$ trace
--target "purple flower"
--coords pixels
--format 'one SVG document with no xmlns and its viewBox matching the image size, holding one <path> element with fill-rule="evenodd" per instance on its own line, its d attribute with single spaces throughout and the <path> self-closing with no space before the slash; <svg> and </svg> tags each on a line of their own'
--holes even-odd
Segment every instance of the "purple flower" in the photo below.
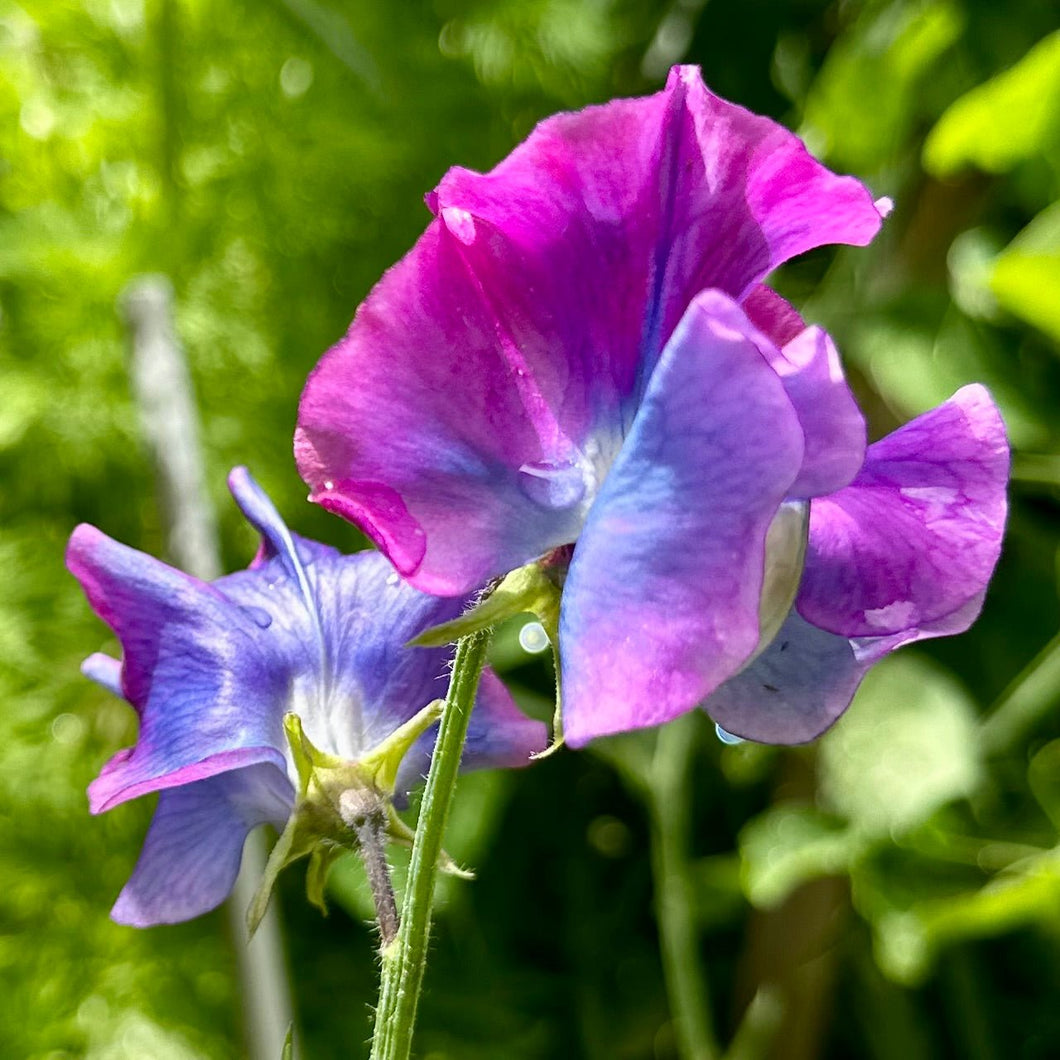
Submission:
<svg viewBox="0 0 1060 1060">
<path fill-rule="evenodd" d="M 261 549 L 249 569 L 205 583 L 115 541 L 88 525 L 79 526 L 71 537 L 66 560 L 98 615 L 112 628 L 122 645 L 122 662 L 98 653 L 85 661 L 83 672 L 134 705 L 141 723 L 137 745 L 115 755 L 88 789 L 93 814 L 150 791 L 161 795 L 138 865 L 111 913 L 118 922 L 142 926 L 186 920 L 219 905 L 234 884 L 247 831 L 266 821 L 282 830 L 293 808 L 297 775 L 282 725 L 287 711 L 299 715 L 307 736 L 325 752 L 353 762 L 384 741 L 423 707 L 445 693 L 449 652 L 403 647 L 428 625 L 456 617 L 466 601 L 426 596 L 404 584 L 378 552 L 349 555 L 291 534 L 271 503 L 245 469 L 235 469 L 228 484 L 245 517 L 262 535 Z M 468 767 L 522 765 L 545 743 L 545 727 L 522 716 L 496 676 L 485 673 L 464 759 Z M 434 736 L 422 736 L 402 762 L 395 786 L 400 797 L 426 772 Z"/>
<path fill-rule="evenodd" d="M 427 200 L 436 217 L 410 253 L 387 273 L 360 308 L 346 337 L 326 355 L 306 384 L 295 451 L 315 501 L 363 527 L 413 585 L 428 592 L 457 595 L 537 558 L 568 560 L 559 621 L 564 730 L 573 746 L 602 734 L 663 722 L 703 702 L 733 731 L 765 740 L 806 740 L 834 720 L 868 660 L 899 642 L 964 628 L 973 616 L 997 556 L 1003 521 L 1007 450 L 1000 421 L 984 392 L 974 389 L 865 453 L 865 427 L 830 340 L 761 283 L 767 274 L 792 256 L 826 243 L 868 244 L 880 227 L 882 210 L 860 182 L 828 172 L 786 129 L 712 96 L 694 68 L 676 68 L 662 93 L 549 118 L 489 174 L 452 169 Z M 833 692 L 830 652 L 852 656 L 841 691 Z"/>
<path fill-rule="evenodd" d="M 999 553 L 1005 522 L 1009 454 L 1004 425 L 986 389 L 972 384 L 941 405 L 870 446 L 851 485 L 811 502 L 806 560 L 795 604 L 775 638 L 747 668 L 721 686 L 704 704 L 711 717 L 733 734 L 765 742 L 797 743 L 815 738 L 843 714 L 867 669 L 890 651 L 913 641 L 964 632 L 978 616 Z"/>
</svg>

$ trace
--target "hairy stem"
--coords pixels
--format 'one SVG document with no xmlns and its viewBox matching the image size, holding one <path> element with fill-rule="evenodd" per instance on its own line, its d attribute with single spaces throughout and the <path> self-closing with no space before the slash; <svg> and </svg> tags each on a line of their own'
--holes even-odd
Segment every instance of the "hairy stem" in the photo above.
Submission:
<svg viewBox="0 0 1060 1060">
<path fill-rule="evenodd" d="M 426 960 L 435 878 L 468 725 L 490 638 L 489 630 L 472 633 L 458 641 L 451 678 L 418 820 L 402 909 L 401 924 L 395 940 L 383 949 L 380 992 L 371 1057 L 375 1060 L 405 1060 L 409 1057 Z"/>
<path fill-rule="evenodd" d="M 380 936 L 381 948 L 385 949 L 394 941 L 399 929 L 399 917 L 386 850 L 388 838 L 388 822 L 384 805 L 379 796 L 372 792 L 361 789 L 350 789 L 341 796 L 339 804 L 340 812 L 345 823 L 356 835 L 359 855 L 364 866 L 375 907 Z"/>
</svg>

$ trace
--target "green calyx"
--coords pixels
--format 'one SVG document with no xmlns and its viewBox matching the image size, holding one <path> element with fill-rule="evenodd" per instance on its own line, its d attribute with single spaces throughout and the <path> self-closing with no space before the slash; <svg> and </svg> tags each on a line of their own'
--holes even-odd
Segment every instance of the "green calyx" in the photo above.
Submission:
<svg viewBox="0 0 1060 1060">
<path fill-rule="evenodd" d="M 540 559 L 509 573 L 471 608 L 457 619 L 430 628 L 411 641 L 410 646 L 437 647 L 452 643 L 469 634 L 496 627 L 505 620 L 521 614 L 532 613 L 541 624 L 551 643 L 556 676 L 556 701 L 553 726 L 553 740 L 548 748 L 532 757 L 536 759 L 550 755 L 563 744 L 560 683 L 559 628 L 560 605 L 564 568 Z"/>
<path fill-rule="evenodd" d="M 324 894 L 328 872 L 336 859 L 347 851 L 361 851 L 365 836 L 376 832 L 380 842 L 387 840 L 410 844 L 413 833 L 396 813 L 392 802 L 400 764 L 417 739 L 439 718 L 443 702 L 435 700 L 357 760 L 349 761 L 320 750 L 310 741 L 297 714 L 289 713 L 284 717 L 284 726 L 298 777 L 298 794 L 293 811 L 270 856 L 257 891 L 247 913 L 248 927 L 252 935 L 263 917 L 279 874 L 289 864 L 308 856 L 307 893 L 310 901 L 326 913 Z M 462 874 L 446 856 L 440 867 L 453 873 Z"/>
</svg>

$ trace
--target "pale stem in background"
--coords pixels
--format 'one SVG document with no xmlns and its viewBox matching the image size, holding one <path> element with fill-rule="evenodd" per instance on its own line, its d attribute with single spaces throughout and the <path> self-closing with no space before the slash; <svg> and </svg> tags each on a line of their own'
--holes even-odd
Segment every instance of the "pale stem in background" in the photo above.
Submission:
<svg viewBox="0 0 1060 1060">
<path fill-rule="evenodd" d="M 167 536 L 167 551 L 175 565 L 208 582 L 222 574 L 215 513 L 205 485 L 198 415 L 187 365 L 173 328 L 172 287 L 164 276 L 144 276 L 133 281 L 121 295 L 120 308 L 129 329 L 131 352 L 130 375 L 144 435 L 155 466 Z M 264 869 L 268 853 L 264 836 L 259 828 L 249 835 L 244 848 L 241 870 L 227 905 L 230 928 L 234 942 L 241 985 L 247 1054 L 250 1060 L 274 1060 L 279 1056 L 292 1018 L 293 1006 L 285 969 L 279 920 L 275 900 L 250 941 L 244 918 Z"/>
</svg>

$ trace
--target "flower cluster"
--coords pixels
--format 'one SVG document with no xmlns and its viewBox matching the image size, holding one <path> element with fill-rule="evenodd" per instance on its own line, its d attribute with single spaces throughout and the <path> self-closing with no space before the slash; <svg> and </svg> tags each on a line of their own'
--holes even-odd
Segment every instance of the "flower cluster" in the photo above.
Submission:
<svg viewBox="0 0 1060 1060">
<path fill-rule="evenodd" d="M 300 763 L 283 737 L 284 715 L 297 714 L 308 742 L 330 762 L 364 763 L 436 697 L 449 651 L 404 645 L 427 628 L 458 619 L 473 592 L 521 568 L 544 573 L 558 644 L 564 739 L 575 747 L 604 734 L 659 724 L 701 705 L 731 734 L 767 742 L 801 742 L 819 735 L 844 711 L 867 667 L 900 644 L 964 630 L 977 615 L 1000 551 L 1009 453 L 1003 425 L 989 394 L 976 384 L 872 446 L 832 341 L 763 283 L 782 262 L 822 244 L 869 244 L 889 208 L 855 179 L 832 174 L 786 129 L 711 95 L 694 68 L 675 68 L 663 92 L 549 118 L 489 174 L 452 169 L 426 200 L 435 217 L 409 254 L 384 276 L 305 385 L 294 448 L 313 500 L 364 529 L 382 552 L 348 556 L 293 536 L 245 471 L 232 473 L 232 494 L 264 541 L 252 568 L 205 585 L 83 526 L 73 533 L 68 561 L 96 610 L 122 641 L 123 661 L 92 656 L 84 670 L 135 706 L 142 726 L 136 747 L 115 756 L 89 791 L 95 812 L 156 789 L 161 801 L 138 867 L 115 907 L 115 918 L 135 925 L 182 919 L 216 905 L 231 888 L 247 829 L 266 820 L 283 829 L 295 808 Z M 544 727 L 521 717 L 498 680 L 487 672 L 472 721 L 467 764 L 519 765 L 545 743 Z M 415 742 L 391 780 L 398 796 L 424 771 L 432 736 Z"/>
</svg>

